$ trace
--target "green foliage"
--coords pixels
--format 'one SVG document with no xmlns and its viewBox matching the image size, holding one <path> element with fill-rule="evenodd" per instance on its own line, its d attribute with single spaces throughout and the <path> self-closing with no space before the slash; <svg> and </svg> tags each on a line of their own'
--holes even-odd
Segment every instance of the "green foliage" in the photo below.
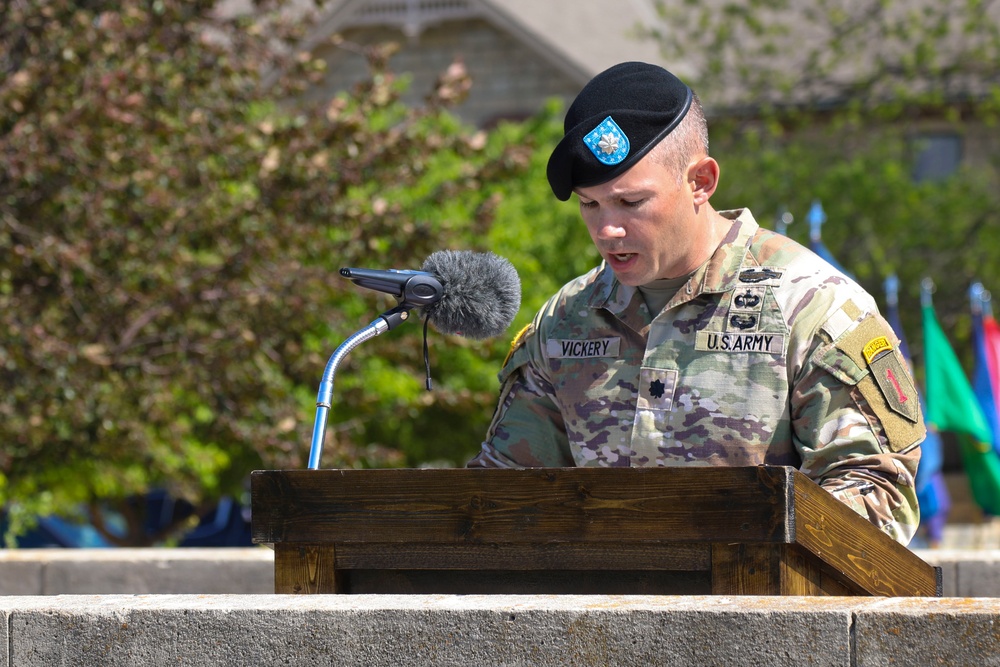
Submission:
<svg viewBox="0 0 1000 667">
<path fill-rule="evenodd" d="M 692 83 L 712 113 L 712 151 L 722 164 L 722 183 L 713 200 L 717 207 L 749 206 L 762 224 L 768 227 L 786 206 L 798 220 L 788 228 L 789 235 L 806 244 L 810 236 L 805 216 L 813 199 L 821 201 L 829 219 L 822 229 L 823 241 L 842 265 L 874 295 L 883 295 L 883 281 L 891 272 L 899 275 L 901 314 L 911 352 L 920 355 L 919 281 L 927 275 L 936 282 L 935 307 L 959 350 L 970 351 L 968 287 L 975 279 L 1000 292 L 1000 238 L 991 219 L 1000 202 L 995 124 L 1000 82 L 1000 37 L 995 6 L 977 1 L 878 0 L 789 3 L 785 0 L 711 1 L 685 4 L 683 11 L 671 3 L 657 3 L 671 28 L 670 34 L 649 33 L 660 40 L 668 56 L 682 57 L 701 72 Z M 963 136 L 967 157 L 961 171 L 944 180 L 916 182 L 913 177 L 914 140 L 924 129 L 955 131 Z"/>
<path fill-rule="evenodd" d="M 384 66 L 389 50 L 371 49 L 372 78 L 355 89 L 311 107 L 286 106 L 323 68 L 308 54 L 279 55 L 269 46 L 302 30 L 267 13 L 225 20 L 212 13 L 213 1 L 7 2 L 0 10 L 0 257 L 0 504 L 10 505 L 16 519 L 126 498 L 158 486 L 197 505 L 238 489 L 253 468 L 304 467 L 312 427 L 315 390 L 327 357 L 344 338 L 393 304 L 337 278 L 339 266 L 414 267 L 437 248 L 486 249 L 502 192 L 489 183 L 514 183 L 530 161 L 534 139 L 508 127 L 505 142 L 461 126 L 445 109 L 469 84 L 462 68 L 451 68 L 425 106 L 413 109 L 399 103 L 400 81 Z M 354 352 L 338 384 L 324 466 L 415 465 L 429 458 L 455 462 L 476 450 L 495 400 L 495 374 L 507 342 L 431 341 L 438 386 L 432 394 L 421 390 L 423 367 L 419 326 L 411 326 Z M 123 540 L 137 545 L 145 539 L 133 524 Z M 276 85 L 261 84 L 265 72 L 283 72 Z"/>
</svg>

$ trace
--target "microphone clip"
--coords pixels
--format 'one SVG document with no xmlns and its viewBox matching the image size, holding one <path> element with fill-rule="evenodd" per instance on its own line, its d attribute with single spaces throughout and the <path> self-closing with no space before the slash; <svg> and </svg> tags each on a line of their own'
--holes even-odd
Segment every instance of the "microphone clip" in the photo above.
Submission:
<svg viewBox="0 0 1000 667">
<path fill-rule="evenodd" d="M 395 297 L 401 306 L 409 308 L 419 307 L 424 308 L 435 304 L 443 298 L 445 292 L 443 284 L 434 274 L 424 271 L 387 269 L 389 270 L 380 270 L 353 268 L 341 268 L 339 273 L 359 286 L 389 294 Z"/>
</svg>

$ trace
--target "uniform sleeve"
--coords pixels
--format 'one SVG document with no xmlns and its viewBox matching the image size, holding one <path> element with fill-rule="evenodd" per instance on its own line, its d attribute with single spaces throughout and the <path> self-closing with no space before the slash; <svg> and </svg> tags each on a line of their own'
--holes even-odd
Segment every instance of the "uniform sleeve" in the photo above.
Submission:
<svg viewBox="0 0 1000 667">
<path fill-rule="evenodd" d="M 887 323 L 876 312 L 858 316 L 845 331 L 834 338 L 820 334 L 790 397 L 793 439 L 802 459 L 802 471 L 839 499 L 900 543 L 909 544 L 920 522 L 914 482 L 925 428 L 916 391 L 906 365 L 898 350 L 898 341 Z"/>
<path fill-rule="evenodd" d="M 502 386 L 496 411 L 479 454 L 468 463 L 466 467 L 483 468 L 506 467 L 571 467 L 575 465 L 571 456 L 562 415 L 557 403 L 550 383 L 536 370 L 530 357 L 530 351 L 534 336 L 530 328 L 522 332 L 514 342 L 512 350 L 499 376 Z"/>
</svg>

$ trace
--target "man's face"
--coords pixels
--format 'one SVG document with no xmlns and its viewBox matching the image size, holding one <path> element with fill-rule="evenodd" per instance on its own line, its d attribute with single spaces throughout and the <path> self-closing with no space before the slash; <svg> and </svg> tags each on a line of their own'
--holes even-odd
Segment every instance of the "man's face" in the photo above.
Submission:
<svg viewBox="0 0 1000 667">
<path fill-rule="evenodd" d="M 576 188 L 582 217 L 593 241 L 601 255 L 623 284 L 635 286 L 646 284 L 656 279 L 679 277 L 691 272 L 707 259 L 704 248 L 708 231 L 703 220 L 698 218 L 693 197 L 693 186 L 691 182 L 678 183 L 676 172 L 654 161 L 647 155 L 621 176 L 596 186 Z"/>
</svg>

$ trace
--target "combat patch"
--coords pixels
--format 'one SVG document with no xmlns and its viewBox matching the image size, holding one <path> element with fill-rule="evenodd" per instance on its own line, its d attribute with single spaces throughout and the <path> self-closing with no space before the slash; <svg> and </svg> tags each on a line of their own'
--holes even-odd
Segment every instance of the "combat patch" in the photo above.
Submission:
<svg viewBox="0 0 1000 667">
<path fill-rule="evenodd" d="M 584 358 L 619 357 L 621 340 L 619 337 L 596 339 L 547 339 L 546 344 L 546 357 L 551 359 L 558 358 Z"/>
<path fill-rule="evenodd" d="M 762 352 L 774 355 L 780 355 L 784 348 L 785 336 L 781 334 L 759 333 L 742 333 L 708 332 L 702 331 L 697 334 L 695 350 L 699 351 L 736 353 L 741 352 Z"/>
<path fill-rule="evenodd" d="M 918 403 L 916 391 L 910 380 L 908 372 L 904 369 L 898 356 L 889 351 L 879 356 L 870 363 L 870 370 L 884 397 L 892 409 L 915 422 L 919 418 Z"/>
<path fill-rule="evenodd" d="M 868 374 L 857 382 L 857 387 L 880 420 L 891 450 L 895 452 L 902 451 L 920 440 L 925 432 L 921 418 L 918 395 L 909 374 L 898 353 L 889 341 L 885 324 L 874 315 L 868 315 L 853 329 L 844 334 L 835 344 L 837 350 L 848 357 L 860 368 L 868 368 Z"/>
</svg>

